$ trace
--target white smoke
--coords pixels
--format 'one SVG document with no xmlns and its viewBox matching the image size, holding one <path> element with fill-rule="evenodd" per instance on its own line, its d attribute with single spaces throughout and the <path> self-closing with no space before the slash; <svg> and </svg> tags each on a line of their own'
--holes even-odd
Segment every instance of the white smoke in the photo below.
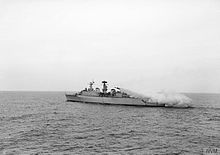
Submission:
<svg viewBox="0 0 220 155">
<path fill-rule="evenodd" d="M 164 103 L 166 107 L 192 107 L 192 100 L 188 97 L 184 95 L 179 93 L 167 92 L 159 92 L 161 93 L 151 94 L 150 98 L 155 102 Z"/>
<path fill-rule="evenodd" d="M 133 92 L 127 89 L 120 88 L 121 91 L 126 93 L 133 97 L 144 99 L 146 99 L 151 102 L 156 103 L 161 103 L 165 104 L 166 107 L 179 107 L 181 108 L 192 107 L 192 100 L 188 97 L 183 94 L 171 92 L 164 92 L 154 93 L 150 93 L 146 95 L 138 94 L 140 93 Z"/>
</svg>

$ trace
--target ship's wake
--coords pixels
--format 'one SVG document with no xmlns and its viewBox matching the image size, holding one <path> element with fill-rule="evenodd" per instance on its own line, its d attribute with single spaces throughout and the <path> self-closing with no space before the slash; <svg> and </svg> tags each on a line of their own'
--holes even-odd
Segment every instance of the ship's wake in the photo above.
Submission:
<svg viewBox="0 0 220 155">
<path fill-rule="evenodd" d="M 144 95 L 128 90 L 129 89 L 120 88 L 121 91 L 128 94 L 133 97 L 142 99 L 143 100 L 147 102 L 149 102 L 157 104 L 164 104 L 166 108 L 167 107 L 184 108 L 186 108 L 193 107 L 192 103 L 192 99 L 191 99 L 183 94 L 171 92 L 164 92 L 155 93 L 151 93 Z"/>
</svg>

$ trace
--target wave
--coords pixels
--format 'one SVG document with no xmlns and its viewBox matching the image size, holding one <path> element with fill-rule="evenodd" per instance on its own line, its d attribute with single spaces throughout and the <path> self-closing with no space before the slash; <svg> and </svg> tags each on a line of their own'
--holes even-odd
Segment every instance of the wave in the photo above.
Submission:
<svg viewBox="0 0 220 155">
<path fill-rule="evenodd" d="M 150 93 L 145 95 L 134 92 L 127 89 L 121 88 L 120 89 L 121 91 L 131 96 L 132 97 L 139 98 L 149 102 L 163 104 L 165 104 L 165 107 L 176 107 L 180 108 L 193 107 L 192 103 L 192 99 L 191 99 L 183 94 L 172 92 L 165 92 L 165 91 L 157 93 Z"/>
</svg>

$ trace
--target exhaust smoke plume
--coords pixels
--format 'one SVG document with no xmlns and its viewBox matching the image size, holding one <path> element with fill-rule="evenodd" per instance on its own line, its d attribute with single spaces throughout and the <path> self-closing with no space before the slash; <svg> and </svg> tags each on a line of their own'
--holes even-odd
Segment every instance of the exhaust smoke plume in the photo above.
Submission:
<svg viewBox="0 0 220 155">
<path fill-rule="evenodd" d="M 134 92 L 131 91 L 127 89 L 121 88 L 120 89 L 121 91 L 128 94 L 133 97 L 140 98 L 144 100 L 146 100 L 150 102 L 157 103 L 164 103 L 166 107 L 192 107 L 192 100 L 188 97 L 183 94 L 171 92 L 165 92 L 153 93 L 144 95 Z"/>
</svg>

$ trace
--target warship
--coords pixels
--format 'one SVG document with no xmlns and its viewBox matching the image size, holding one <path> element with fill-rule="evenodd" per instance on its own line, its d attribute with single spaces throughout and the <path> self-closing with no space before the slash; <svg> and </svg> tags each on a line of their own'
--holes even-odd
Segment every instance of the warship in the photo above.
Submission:
<svg viewBox="0 0 220 155">
<path fill-rule="evenodd" d="M 115 87 L 108 91 L 107 81 L 102 81 L 103 87 L 101 91 L 100 88 L 93 88 L 94 81 L 89 83 L 89 88 L 85 88 L 85 89 L 77 93 L 71 94 L 65 94 L 66 98 L 67 101 L 74 102 L 90 103 L 97 104 L 117 105 L 136 106 L 156 107 L 165 107 L 165 104 L 163 103 L 154 102 L 150 99 L 152 98 L 141 98 L 137 96 L 129 94 L 123 91 L 124 90 L 118 87 Z"/>
</svg>

